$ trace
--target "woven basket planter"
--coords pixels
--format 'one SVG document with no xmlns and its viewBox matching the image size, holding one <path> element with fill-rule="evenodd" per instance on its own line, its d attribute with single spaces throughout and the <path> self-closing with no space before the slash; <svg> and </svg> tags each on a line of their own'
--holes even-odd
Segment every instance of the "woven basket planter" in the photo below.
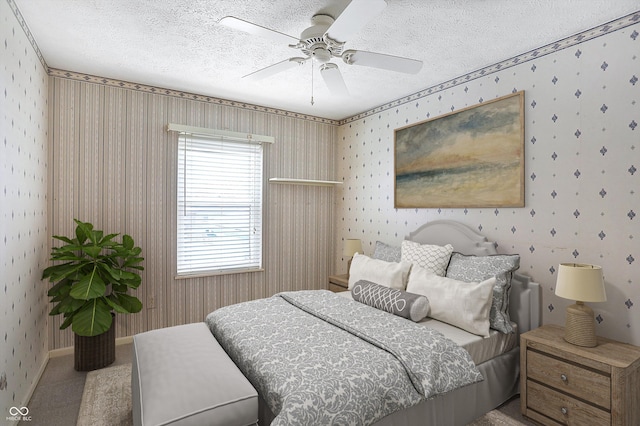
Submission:
<svg viewBox="0 0 640 426">
<path fill-rule="evenodd" d="M 112 325 L 108 331 L 96 336 L 86 336 L 74 335 L 74 369 L 77 371 L 90 371 L 106 367 L 115 361 L 115 316 L 112 312 L 113 320 Z"/>
</svg>

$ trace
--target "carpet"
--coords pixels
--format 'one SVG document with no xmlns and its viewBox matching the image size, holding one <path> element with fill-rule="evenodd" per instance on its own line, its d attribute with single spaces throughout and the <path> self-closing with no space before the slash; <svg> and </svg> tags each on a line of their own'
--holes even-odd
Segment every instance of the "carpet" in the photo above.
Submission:
<svg viewBox="0 0 640 426">
<path fill-rule="evenodd" d="M 77 422 L 77 426 L 129 426 L 133 424 L 132 415 L 131 390 L 131 364 L 123 364 L 89 372 L 87 375 Z"/>
<path fill-rule="evenodd" d="M 87 375 L 78 419 L 77 426 L 129 426 L 133 425 L 132 416 L 131 389 L 131 364 L 123 364 L 89 372 Z M 526 426 L 525 424 L 497 410 L 493 410 L 468 425 L 469 426 Z"/>
<path fill-rule="evenodd" d="M 468 426 L 526 426 L 525 424 L 517 420 L 512 418 L 507 415 L 496 409 L 496 410 L 491 411 L 480 418 L 469 424 Z"/>
</svg>

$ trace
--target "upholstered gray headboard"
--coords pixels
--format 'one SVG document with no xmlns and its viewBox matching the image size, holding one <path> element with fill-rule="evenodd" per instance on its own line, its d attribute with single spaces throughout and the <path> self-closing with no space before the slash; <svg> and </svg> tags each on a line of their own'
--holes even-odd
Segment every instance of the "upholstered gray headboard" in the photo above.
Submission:
<svg viewBox="0 0 640 426">
<path fill-rule="evenodd" d="M 455 251 L 467 255 L 483 256 L 497 254 L 496 244 L 466 225 L 458 222 L 447 220 L 437 220 L 425 224 L 407 235 L 405 239 L 425 244 L 442 245 L 451 244 Z M 522 333 L 538 327 L 541 323 L 541 309 L 540 286 L 525 275 L 515 273 L 512 279 L 512 285 L 509 300 L 509 310 L 510 318 L 518 324 L 518 330 Z"/>
</svg>

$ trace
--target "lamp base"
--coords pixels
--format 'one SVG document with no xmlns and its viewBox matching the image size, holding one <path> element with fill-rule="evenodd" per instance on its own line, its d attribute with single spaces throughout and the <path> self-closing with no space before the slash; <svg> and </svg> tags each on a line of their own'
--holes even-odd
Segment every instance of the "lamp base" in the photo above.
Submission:
<svg viewBox="0 0 640 426">
<path fill-rule="evenodd" d="M 593 310 L 582 302 L 576 302 L 576 304 L 568 306 L 566 310 L 566 316 L 565 335 L 564 340 L 575 345 L 585 347 L 593 347 L 597 346 L 597 341 L 595 333 L 595 323 Z"/>
</svg>

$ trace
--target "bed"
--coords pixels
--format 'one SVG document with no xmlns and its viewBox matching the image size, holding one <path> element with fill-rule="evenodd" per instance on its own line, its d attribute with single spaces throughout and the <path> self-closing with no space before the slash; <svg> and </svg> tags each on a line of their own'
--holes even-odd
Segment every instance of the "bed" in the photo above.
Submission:
<svg viewBox="0 0 640 426">
<path fill-rule="evenodd" d="M 335 295 L 326 291 L 293 292 L 275 296 L 267 301 L 273 308 L 266 307 L 264 302 L 246 302 L 230 310 L 223 308 L 210 314 L 206 321 L 216 338 L 243 373 L 256 388 L 260 396 L 260 424 L 316 424 L 320 423 L 394 425 L 465 425 L 519 393 L 519 334 L 540 326 L 539 286 L 524 275 L 512 273 L 507 299 L 500 302 L 508 305 L 508 333 L 491 329 L 487 335 L 479 336 L 430 317 L 415 323 L 354 301 L 352 291 Z M 455 255 L 471 265 L 499 258 L 495 244 L 465 225 L 452 221 L 431 221 L 405 237 L 406 244 L 445 247 L 450 244 Z M 383 346 L 384 356 L 405 367 L 409 364 L 430 365 L 429 374 L 453 374 L 445 377 L 434 376 L 435 386 L 418 371 L 406 370 L 408 378 L 402 373 L 385 374 L 391 367 L 376 364 L 363 346 Z M 372 371 L 382 372 L 379 379 L 361 382 L 367 394 L 371 393 L 374 403 L 359 399 L 353 389 L 358 375 L 368 375 L 357 364 L 349 364 L 350 358 L 363 358 L 370 362 Z M 420 336 L 420 345 L 441 332 L 448 337 L 431 345 L 445 349 L 444 354 L 414 348 L 406 335 Z M 330 390 L 318 387 L 317 383 L 333 372 L 337 370 L 348 386 L 334 378 Z M 416 398 L 411 390 L 389 389 L 389 382 L 396 379 L 411 383 L 420 395 Z M 330 411 L 348 400 L 358 401 L 336 417 L 323 417 L 322 410 Z M 340 329 L 346 310 L 354 311 L 359 319 L 346 325 L 347 331 Z M 359 342 L 351 349 L 344 349 L 353 335 L 360 336 L 365 342 Z M 320 318 L 328 323 L 307 325 L 307 309 L 314 309 L 308 322 Z M 275 393 L 282 388 L 292 388 L 293 400 Z M 320 337 L 306 336 L 305 327 L 318 328 Z M 354 404 L 369 410 L 364 414 L 351 412 Z M 307 369 L 313 380 L 301 386 Z M 267 378 L 279 381 L 273 390 L 266 383 Z M 298 367 L 287 370 L 290 360 L 300 361 Z M 264 337 L 272 334 L 278 338 L 273 342 L 261 341 Z M 402 322 L 410 328 L 406 331 L 393 328 Z M 367 333 L 383 329 L 387 330 L 371 338 Z M 264 313 L 268 309 L 283 310 L 277 315 Z M 247 334 L 257 322 L 261 324 L 253 334 Z M 251 347 L 259 347 L 255 353 L 243 353 Z M 394 403 L 379 399 L 389 394 Z M 381 390 L 376 388 L 376 381 L 385 382 Z M 297 348 L 290 339 L 303 340 Z M 387 319 L 389 327 L 375 322 Z M 383 405 L 386 411 L 377 411 L 376 405 Z M 293 347 L 294 354 L 283 353 Z M 492 316 L 496 298 L 491 302 Z M 290 318 L 292 322 L 285 326 L 286 318 Z"/>
</svg>

